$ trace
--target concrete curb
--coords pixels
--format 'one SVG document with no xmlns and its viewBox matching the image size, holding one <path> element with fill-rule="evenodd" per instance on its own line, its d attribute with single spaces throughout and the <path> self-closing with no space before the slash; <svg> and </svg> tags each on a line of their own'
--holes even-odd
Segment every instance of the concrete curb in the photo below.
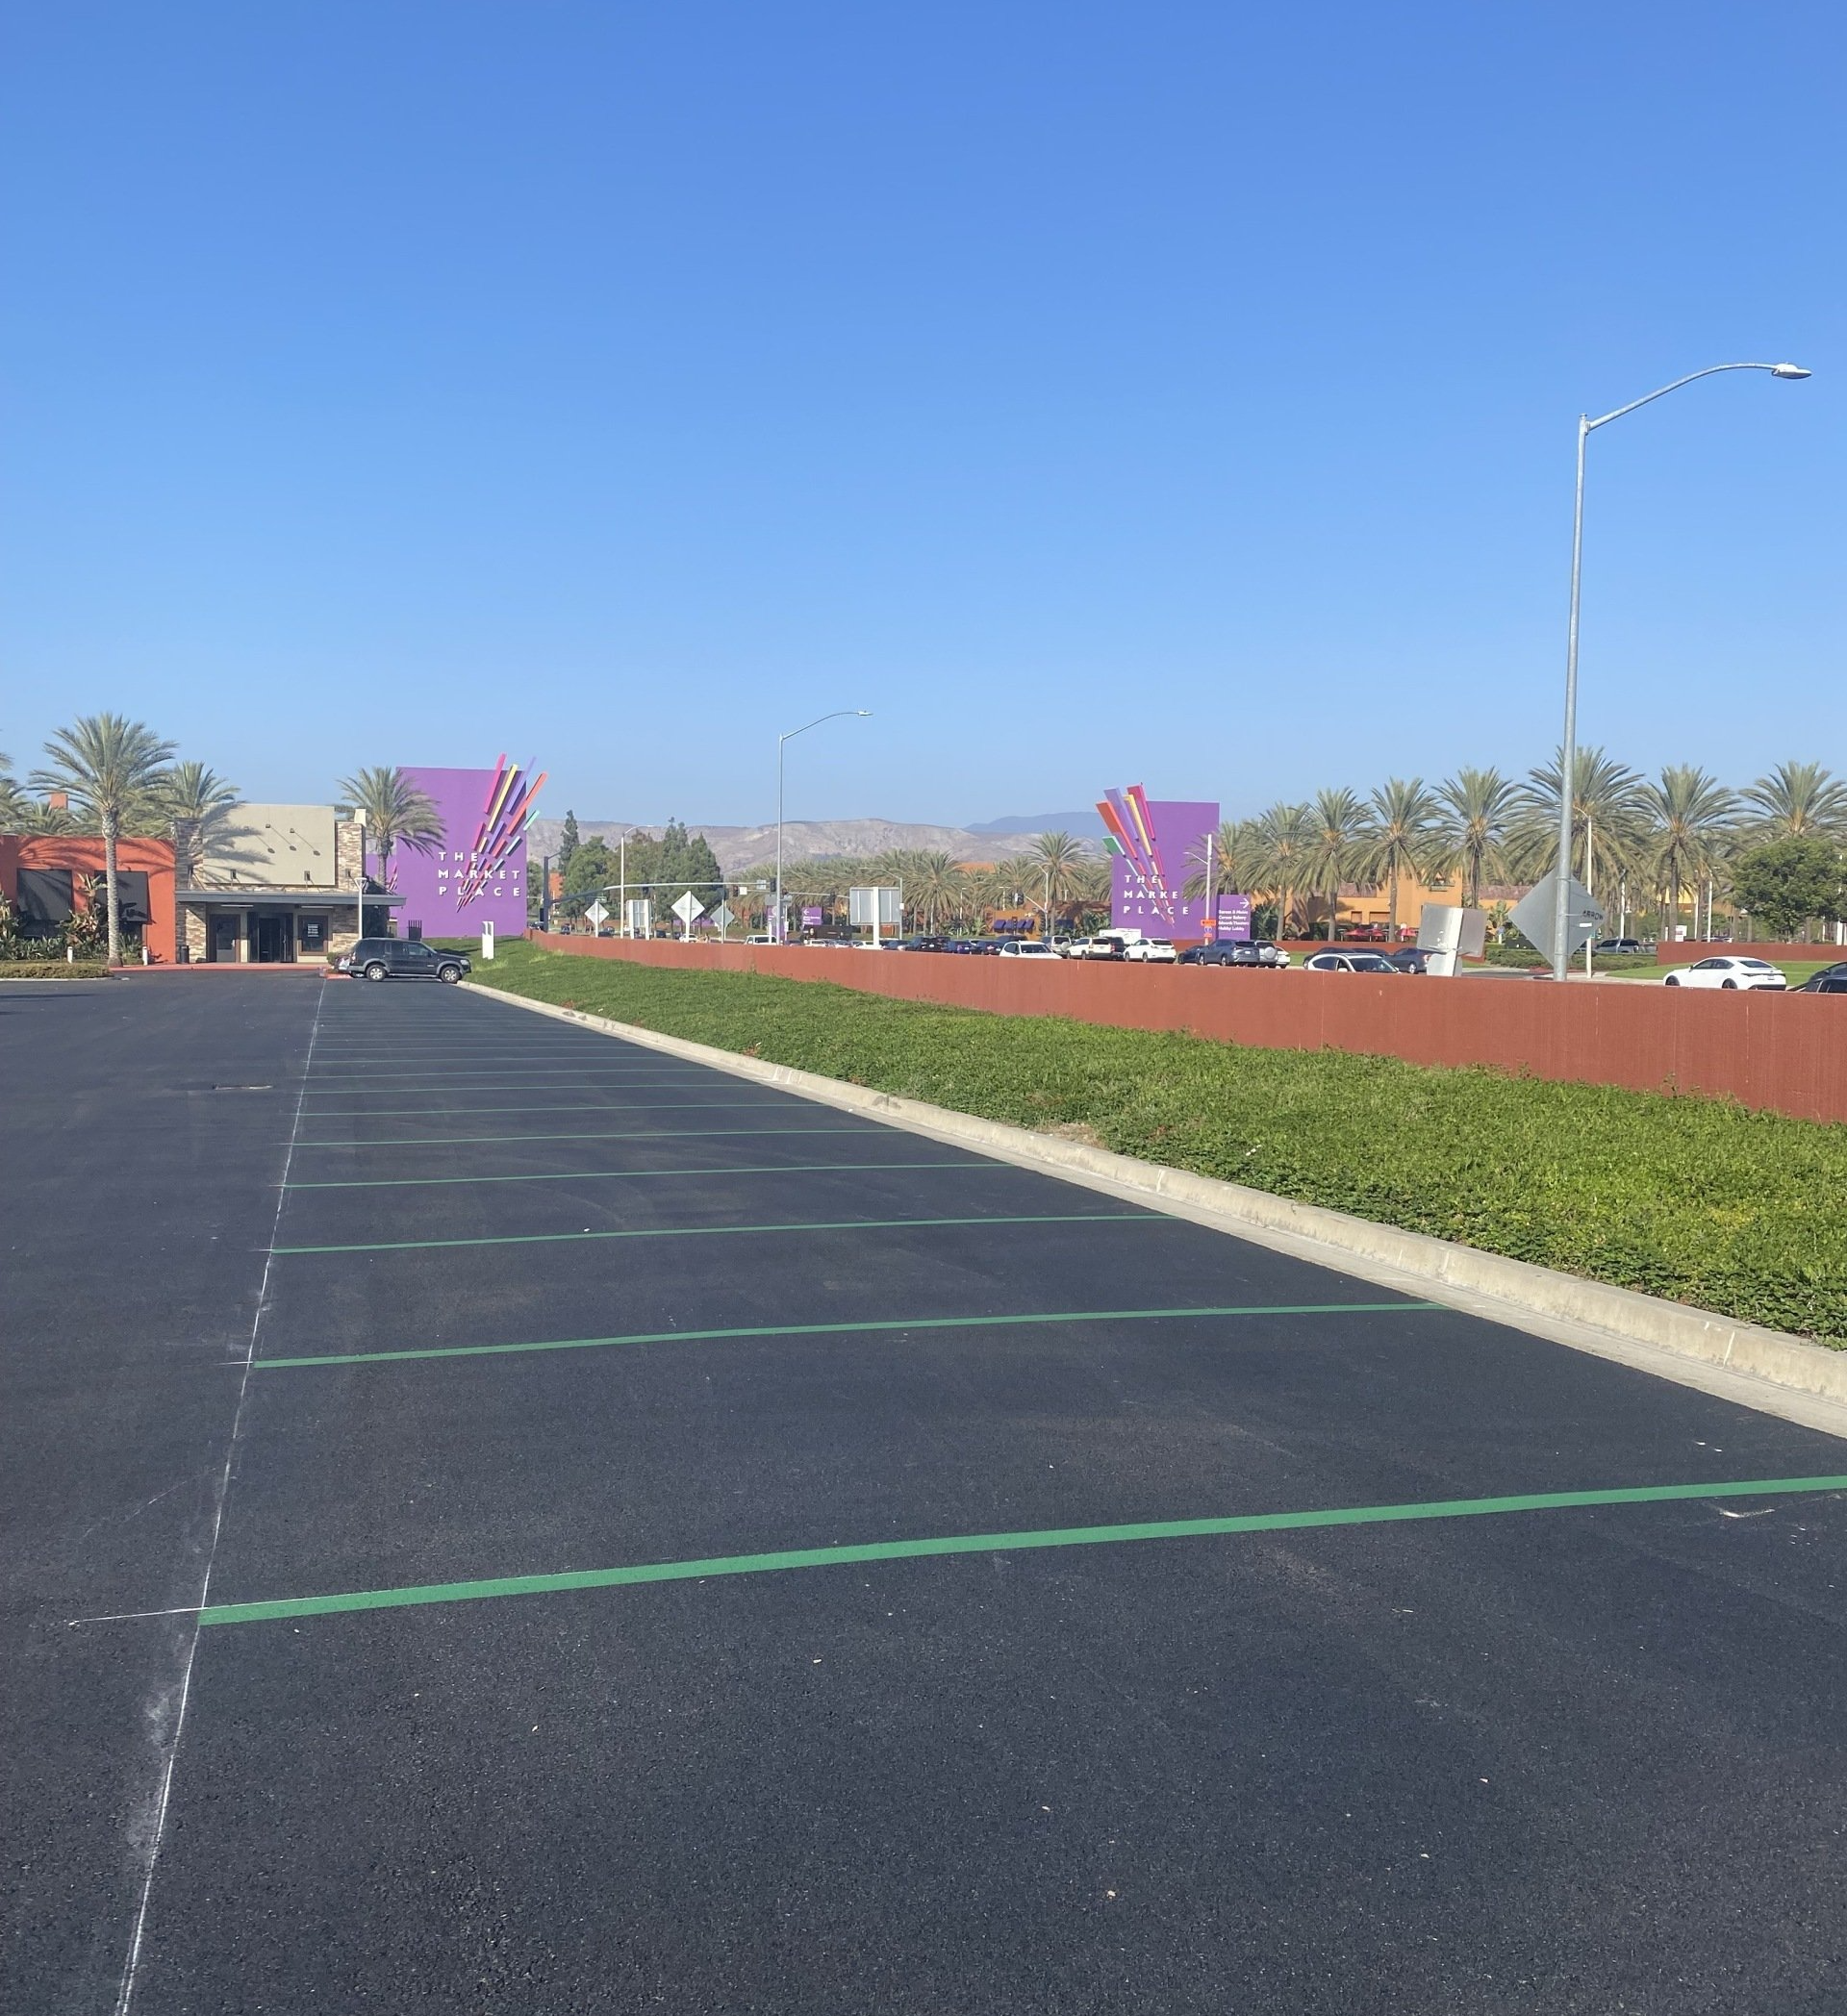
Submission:
<svg viewBox="0 0 1847 2016">
<path fill-rule="evenodd" d="M 1847 1437 L 1847 1354 L 1763 1327 L 1665 1300 L 1066 1139 L 902 1097 L 467 981 L 471 992 L 943 1141 L 974 1147 L 996 1157 L 1137 1201 L 1156 1199 L 1176 1215 L 1390 1288 L 1401 1290 L 1809 1425 Z"/>
</svg>

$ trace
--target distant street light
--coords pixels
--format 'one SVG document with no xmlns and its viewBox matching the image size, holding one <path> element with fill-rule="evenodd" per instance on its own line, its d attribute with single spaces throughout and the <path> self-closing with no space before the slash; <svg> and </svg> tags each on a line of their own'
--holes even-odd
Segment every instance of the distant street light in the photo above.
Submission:
<svg viewBox="0 0 1847 2016">
<path fill-rule="evenodd" d="M 1581 415 L 1579 422 L 1564 729 L 1561 760 L 1558 849 L 1552 953 L 1554 977 L 1562 983 L 1568 969 L 1569 905 L 1578 667 L 1581 569 L 1586 441 L 1589 433 L 1703 377 L 1733 370 L 1762 370 L 1781 380 L 1803 380 L 1812 375 L 1808 369 L 1788 363 L 1730 363 L 1692 372 L 1636 400 L 1596 418 Z"/>
<path fill-rule="evenodd" d="M 871 710 L 858 709 L 834 711 L 778 737 L 777 831 L 774 903 L 775 921 L 772 935 L 775 943 L 782 944 L 786 938 L 783 905 L 784 797 L 784 746 L 788 741 L 830 719 L 843 717 L 871 718 Z"/>
</svg>

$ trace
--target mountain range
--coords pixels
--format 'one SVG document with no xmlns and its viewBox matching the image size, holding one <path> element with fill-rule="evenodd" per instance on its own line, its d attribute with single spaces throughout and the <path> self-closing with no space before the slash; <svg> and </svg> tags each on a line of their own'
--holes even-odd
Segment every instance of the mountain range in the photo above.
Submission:
<svg viewBox="0 0 1847 2016">
<path fill-rule="evenodd" d="M 948 854 L 960 861 L 991 861 L 1025 853 L 1039 832 L 1064 830 L 1087 839 L 1101 834 L 1101 823 L 1094 812 L 1007 818 L 969 828 L 900 822 L 873 818 L 836 820 L 789 820 L 784 825 L 784 863 L 841 855 L 867 856 L 897 849 Z M 726 874 L 773 861 L 776 847 L 775 824 L 745 826 L 688 822 L 689 832 L 704 836 Z M 625 821 L 578 818 L 579 840 L 599 837 L 612 846 L 624 832 L 659 838 L 662 827 Z M 530 856 L 556 854 L 563 829 L 562 818 L 534 819 L 527 834 Z"/>
</svg>

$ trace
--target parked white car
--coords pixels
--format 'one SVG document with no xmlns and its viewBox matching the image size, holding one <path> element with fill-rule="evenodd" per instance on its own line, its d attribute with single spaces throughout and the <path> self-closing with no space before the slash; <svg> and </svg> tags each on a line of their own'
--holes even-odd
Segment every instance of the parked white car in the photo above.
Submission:
<svg viewBox="0 0 1847 2016">
<path fill-rule="evenodd" d="M 1145 963 L 1177 963 L 1178 954 L 1173 943 L 1164 939 L 1145 937 L 1126 945 L 1122 956 L 1126 961 Z"/>
<path fill-rule="evenodd" d="M 1305 959 L 1302 970 L 1309 972 L 1367 973 L 1396 975 L 1401 971 L 1377 952 L 1355 950 L 1317 952 Z"/>
<path fill-rule="evenodd" d="M 1042 941 L 1015 941 L 1002 945 L 998 955 L 1003 958 L 1025 958 L 1056 962 L 1060 956 L 1053 946 Z"/>
<path fill-rule="evenodd" d="M 1786 973 L 1769 962 L 1752 957 L 1725 955 L 1709 957 L 1692 965 L 1669 971 L 1663 983 L 1669 987 L 1766 991 L 1787 991 Z"/>
</svg>

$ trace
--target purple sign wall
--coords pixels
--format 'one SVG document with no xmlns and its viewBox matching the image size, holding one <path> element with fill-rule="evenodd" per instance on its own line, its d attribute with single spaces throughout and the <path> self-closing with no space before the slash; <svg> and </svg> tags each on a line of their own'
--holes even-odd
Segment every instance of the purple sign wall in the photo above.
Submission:
<svg viewBox="0 0 1847 2016">
<path fill-rule="evenodd" d="M 1151 801 L 1133 788 L 1129 794 L 1110 794 L 1126 844 L 1112 855 L 1112 927 L 1136 927 L 1151 937 L 1202 940 L 1207 936 L 1205 898 L 1183 895 L 1186 882 L 1204 873 L 1204 842 L 1218 828 L 1220 809 L 1215 801 Z"/>
<path fill-rule="evenodd" d="M 474 936 L 491 920 L 497 936 L 521 936 L 527 925 L 525 823 L 543 777 L 530 784 L 505 760 L 497 768 L 476 769 L 403 767 L 404 777 L 433 801 L 444 827 L 442 844 L 422 853 L 399 842 L 391 858 L 390 885 L 407 898 L 395 912 L 397 933 L 408 937 L 415 926 L 426 937 Z M 368 856 L 368 873 L 378 875 L 377 858 Z"/>
</svg>

